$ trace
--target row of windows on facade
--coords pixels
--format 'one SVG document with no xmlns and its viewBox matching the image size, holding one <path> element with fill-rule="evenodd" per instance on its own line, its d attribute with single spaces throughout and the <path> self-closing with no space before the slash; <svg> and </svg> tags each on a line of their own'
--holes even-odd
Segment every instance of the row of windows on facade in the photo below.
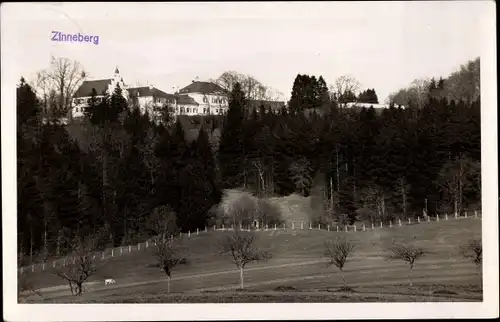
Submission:
<svg viewBox="0 0 500 322">
<path fill-rule="evenodd" d="M 180 108 L 175 108 L 175 112 L 178 113 L 197 113 L 199 109 L 195 108 L 186 108 L 182 107 L 179 109 Z M 84 108 L 82 107 L 75 107 L 75 112 L 84 112 Z M 216 110 L 215 108 L 215 113 L 222 113 L 226 110 L 223 108 L 217 108 Z M 203 114 L 208 114 L 210 113 L 210 109 L 208 108 L 203 108 Z"/>
<path fill-rule="evenodd" d="M 74 103 L 77 105 L 79 105 L 83 104 L 87 102 L 88 103 L 90 99 L 74 99 Z M 164 98 L 155 98 L 154 101 L 156 103 L 165 103 L 167 100 Z M 96 97 L 96 101 L 99 102 L 100 102 L 100 97 Z M 171 100 L 168 100 L 168 103 L 175 103 Z"/>
<path fill-rule="evenodd" d="M 226 99 L 217 97 L 212 97 L 212 103 L 217 104 L 226 104 Z M 75 104 L 79 105 L 84 103 L 85 101 L 85 99 L 75 99 Z M 157 98 L 153 100 L 157 103 L 164 103 L 166 100 L 163 98 Z M 208 99 L 206 96 L 202 98 L 204 103 L 208 103 Z M 172 103 L 174 102 L 170 100 L 167 102 Z"/>
<path fill-rule="evenodd" d="M 215 104 L 226 104 L 226 99 L 224 98 L 216 97 L 212 97 L 212 103 Z M 203 98 L 203 102 L 206 103 L 208 103 L 208 99 L 205 95 Z"/>
<path fill-rule="evenodd" d="M 177 113 L 200 113 L 198 112 L 202 109 L 194 108 L 188 108 L 180 107 L 182 108 L 178 108 L 172 109 Z M 215 111 L 216 114 L 225 112 L 226 109 L 224 108 L 216 108 Z M 210 112 L 210 108 L 203 108 L 203 114 L 209 114 Z"/>
</svg>

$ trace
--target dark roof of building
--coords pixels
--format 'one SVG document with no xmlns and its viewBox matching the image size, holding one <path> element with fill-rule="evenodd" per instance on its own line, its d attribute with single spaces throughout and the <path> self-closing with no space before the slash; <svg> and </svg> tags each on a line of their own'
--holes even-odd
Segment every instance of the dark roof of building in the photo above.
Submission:
<svg viewBox="0 0 500 322">
<path fill-rule="evenodd" d="M 221 87 L 216 84 L 209 82 L 204 82 L 196 81 L 179 90 L 179 94 L 194 93 L 210 94 L 213 93 L 224 93 L 224 91 Z"/>
<path fill-rule="evenodd" d="M 175 98 L 177 98 L 177 103 L 181 105 L 194 105 L 199 106 L 199 105 L 194 99 L 187 95 L 179 95 Z"/>
<path fill-rule="evenodd" d="M 112 83 L 112 79 L 101 79 L 103 80 L 98 80 L 84 81 L 76 92 L 74 96 L 75 97 L 84 97 L 91 96 L 92 90 L 93 89 L 95 89 L 98 95 L 102 95 L 104 93 L 108 90 L 108 86 Z"/>
<path fill-rule="evenodd" d="M 168 99 L 173 99 L 175 95 L 166 93 L 156 88 L 151 88 L 148 86 L 143 86 L 141 87 L 129 88 L 128 90 L 131 97 L 137 97 L 135 96 L 144 97 L 151 96 L 160 97 L 164 97 Z"/>
</svg>

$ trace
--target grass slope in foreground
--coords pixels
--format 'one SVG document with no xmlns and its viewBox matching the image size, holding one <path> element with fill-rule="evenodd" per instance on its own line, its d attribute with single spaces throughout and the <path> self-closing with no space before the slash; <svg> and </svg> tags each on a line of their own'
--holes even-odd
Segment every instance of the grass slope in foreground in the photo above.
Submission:
<svg viewBox="0 0 500 322">
<path fill-rule="evenodd" d="M 126 254 L 109 260 L 91 280 L 99 283 L 87 285 L 88 292 L 78 299 L 70 298 L 68 289 L 44 293 L 42 298 L 32 300 L 64 303 L 76 301 L 91 302 L 179 302 L 305 302 L 339 302 L 347 296 L 350 301 L 376 301 L 381 296 L 391 301 L 422 301 L 423 297 L 428 300 L 481 300 L 481 275 L 476 267 L 462 258 L 457 250 L 459 243 L 468 238 L 478 238 L 481 234 L 481 221 L 472 219 L 455 220 L 417 224 L 407 226 L 352 232 L 330 232 L 313 230 L 259 231 L 259 244 L 270 249 L 274 256 L 267 264 L 261 263 L 249 265 L 245 273 L 245 280 L 248 291 L 264 292 L 259 294 L 234 292 L 238 285 L 238 273 L 230 258 L 216 256 L 219 237 L 226 232 L 211 232 L 183 240 L 190 249 L 190 264 L 179 266 L 173 273 L 172 291 L 179 294 L 166 294 L 166 278 L 159 268 L 152 265 L 155 261 L 149 250 Z M 338 290 L 342 282 L 337 270 L 325 266 L 323 255 L 325 239 L 344 236 L 356 244 L 355 257 L 346 264 L 345 275 L 349 285 L 359 292 L 348 294 L 320 293 L 326 291 Z M 417 262 L 414 269 L 414 288 L 408 290 L 407 283 L 408 267 L 404 262 L 386 262 L 387 248 L 394 242 L 412 242 L 434 253 Z M 65 284 L 47 271 L 33 274 L 29 278 L 38 288 Z M 284 285 L 297 291 L 290 293 L 276 293 L 275 288 Z M 114 278 L 118 284 L 105 288 L 102 281 L 108 277 Z"/>
</svg>

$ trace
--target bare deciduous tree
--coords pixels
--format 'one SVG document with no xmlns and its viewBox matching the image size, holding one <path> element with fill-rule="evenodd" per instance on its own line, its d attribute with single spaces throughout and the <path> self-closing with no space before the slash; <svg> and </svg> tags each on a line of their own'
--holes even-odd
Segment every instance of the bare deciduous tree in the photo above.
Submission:
<svg viewBox="0 0 500 322">
<path fill-rule="evenodd" d="M 339 239 L 335 240 L 329 240 L 325 242 L 325 256 L 327 257 L 328 261 L 327 265 L 336 267 L 340 270 L 342 279 L 345 287 L 347 287 L 347 283 L 344 274 L 344 267 L 348 259 L 352 254 L 355 248 L 354 244 L 345 239 Z"/>
<path fill-rule="evenodd" d="M 164 271 L 167 276 L 167 292 L 170 293 L 171 286 L 172 270 L 177 266 L 182 263 L 186 263 L 188 254 L 187 248 L 180 244 L 177 240 L 173 239 L 160 239 L 157 244 L 154 250 L 154 255 L 157 259 L 160 268 Z"/>
<path fill-rule="evenodd" d="M 334 84 L 330 85 L 329 87 L 331 98 L 332 100 L 336 100 L 346 94 L 350 92 L 356 94 L 360 87 L 360 83 L 354 77 L 347 75 L 343 75 L 335 79 Z"/>
<path fill-rule="evenodd" d="M 159 244 L 160 243 L 168 239 L 169 234 L 173 234 L 177 232 L 176 218 L 176 214 L 170 206 L 159 206 L 154 209 L 148 221 L 148 226 L 149 230 L 155 234 Z"/>
<path fill-rule="evenodd" d="M 226 71 L 219 76 L 216 80 L 211 80 L 211 82 L 217 85 L 222 88 L 222 95 L 228 96 L 231 91 L 236 83 L 240 83 L 242 89 L 245 93 L 246 98 L 251 101 L 252 100 L 272 100 L 279 97 L 280 93 L 271 89 L 264 85 L 259 81 L 252 76 L 239 73 L 235 71 Z"/>
<path fill-rule="evenodd" d="M 402 243 L 398 244 L 393 244 L 390 249 L 391 254 L 386 258 L 389 260 L 402 260 L 409 264 L 409 276 L 408 274 L 409 282 L 409 287 L 413 286 L 412 277 L 412 272 L 415 262 L 426 255 L 431 254 L 431 252 L 427 251 L 422 248 L 417 247 L 412 244 L 407 244 Z"/>
<path fill-rule="evenodd" d="M 255 232 L 245 232 L 236 230 L 230 232 L 226 235 L 225 235 L 221 241 L 221 248 L 220 255 L 231 255 L 234 263 L 240 271 L 240 285 L 241 289 L 244 289 L 244 269 L 247 263 L 258 261 L 267 261 L 272 257 L 271 253 L 266 250 L 259 250 L 255 244 L 256 238 Z"/>
<path fill-rule="evenodd" d="M 45 107 L 51 108 L 55 108 L 55 110 L 50 112 L 51 115 L 56 116 L 64 116 L 70 111 L 71 105 L 71 101 L 78 88 L 86 77 L 86 73 L 78 61 L 71 61 L 70 59 L 61 57 L 51 57 L 50 65 L 47 69 L 40 71 L 37 75 L 37 79 L 34 84 L 37 93 L 43 100 Z M 57 96 L 56 106 L 48 106 L 48 96 L 51 91 L 55 92 Z"/>
<path fill-rule="evenodd" d="M 463 257 L 468 260 L 470 260 L 479 267 L 482 263 L 482 243 L 480 239 L 471 239 L 466 242 L 460 245 L 460 252 Z"/>
<path fill-rule="evenodd" d="M 464 192 L 466 188 L 473 189 L 478 189 L 480 194 L 480 183 L 478 186 L 478 176 L 480 179 L 480 166 L 478 162 L 474 162 L 468 159 L 457 159 L 457 160 L 447 162 L 440 171 L 436 183 L 439 188 L 448 195 L 449 201 L 452 202 L 453 211 L 460 214 L 463 209 L 463 202 Z"/>
<path fill-rule="evenodd" d="M 83 285 L 89 277 L 93 275 L 105 262 L 101 260 L 97 263 L 96 258 L 97 247 L 101 242 L 101 240 L 104 236 L 104 234 L 94 234 L 85 238 L 75 238 L 70 244 L 73 251 L 70 255 L 69 263 L 62 267 L 55 270 L 53 274 L 67 281 L 70 287 L 72 294 L 81 295 L 83 291 Z"/>
</svg>

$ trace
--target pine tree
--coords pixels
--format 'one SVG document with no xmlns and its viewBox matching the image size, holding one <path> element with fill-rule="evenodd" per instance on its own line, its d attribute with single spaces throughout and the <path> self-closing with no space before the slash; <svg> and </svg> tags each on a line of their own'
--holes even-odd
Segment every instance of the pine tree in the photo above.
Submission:
<svg viewBox="0 0 500 322">
<path fill-rule="evenodd" d="M 244 108 L 245 96 L 238 82 L 232 90 L 229 103 L 229 107 L 224 126 L 221 135 L 218 156 L 220 167 L 223 187 L 229 188 L 240 187 L 244 185 L 245 179 L 244 167 L 246 159 L 244 125 Z"/>
</svg>

